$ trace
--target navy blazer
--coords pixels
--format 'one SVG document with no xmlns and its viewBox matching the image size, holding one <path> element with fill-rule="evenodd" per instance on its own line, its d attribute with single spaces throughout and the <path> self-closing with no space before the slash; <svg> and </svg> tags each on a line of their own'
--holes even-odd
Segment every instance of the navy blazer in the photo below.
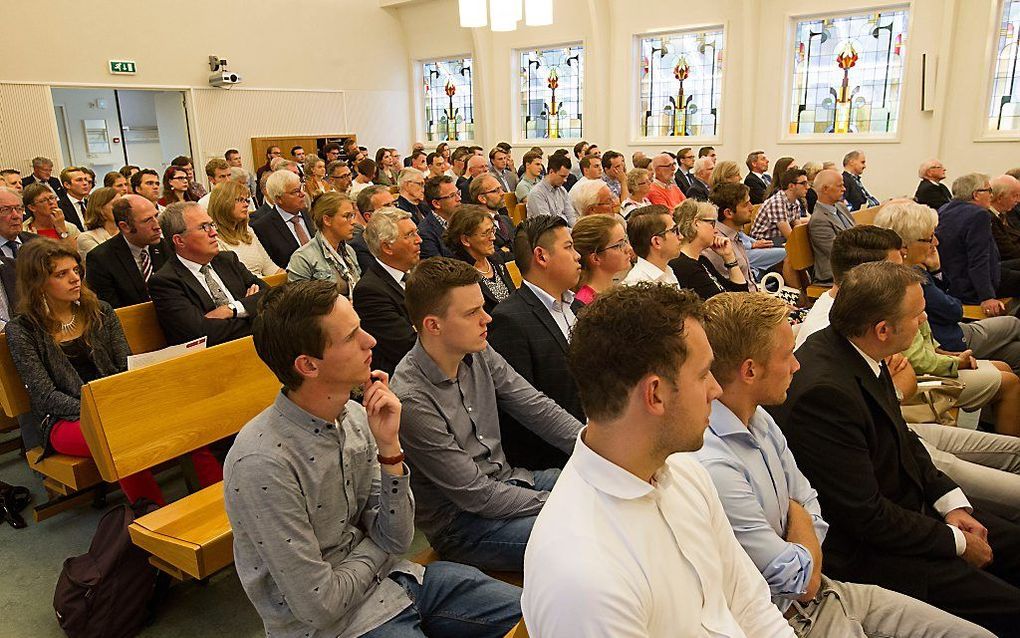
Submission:
<svg viewBox="0 0 1020 638">
<path fill-rule="evenodd" d="M 686 197 L 697 201 L 709 201 L 710 191 L 709 186 L 697 178 L 694 178 L 694 181 L 685 194 Z"/>
<path fill-rule="evenodd" d="M 86 281 L 88 285 L 98 297 L 116 308 L 147 302 L 150 298 L 146 283 L 143 279 L 127 241 L 121 234 L 102 243 L 86 255 Z M 154 275 L 166 262 L 166 253 L 161 242 L 148 247 Z"/>
<path fill-rule="evenodd" d="M 386 372 L 392 376 L 395 367 L 414 345 L 417 337 L 404 303 L 404 290 L 389 273 L 373 258 L 367 269 L 363 270 L 363 275 L 353 290 L 353 305 L 361 321 L 361 327 L 376 339 L 377 343 L 372 352 L 373 358 L 372 367 Z"/>
<path fill-rule="evenodd" d="M 750 189 L 750 197 L 751 203 L 756 205 L 764 202 L 766 193 L 768 186 L 765 181 L 753 172 L 749 172 L 745 178 L 743 183 Z"/>
<path fill-rule="evenodd" d="M 956 296 L 965 304 L 977 304 L 995 297 L 1001 278 L 1000 254 L 993 237 L 991 212 L 975 204 L 958 200 L 953 200 L 939 209 L 936 232 L 940 245 L 939 251 L 943 273 Z"/>
<path fill-rule="evenodd" d="M 538 296 L 527 285 L 523 285 L 494 309 L 488 331 L 488 342 L 521 376 L 581 422 L 586 419 L 578 394 L 577 385 L 567 363 L 568 341 Z M 500 422 L 502 445 L 511 466 L 539 470 L 554 467 L 562 467 L 569 456 L 548 443 L 505 412 L 500 412 Z"/>
<path fill-rule="evenodd" d="M 66 192 L 62 184 L 58 178 L 52 175 L 45 183 L 51 188 L 56 195 L 60 198 L 64 196 Z M 20 180 L 24 189 L 32 183 L 44 183 L 31 173 Z"/>
<path fill-rule="evenodd" d="M 425 259 L 430 257 L 439 256 L 454 258 L 455 256 L 445 244 L 443 241 L 443 235 L 445 230 L 434 212 L 425 218 L 418 228 L 418 233 L 422 241 L 420 248 L 420 258 Z"/>
<path fill-rule="evenodd" d="M 66 222 L 71 223 L 77 227 L 80 231 L 84 231 L 85 227 L 83 221 L 84 216 L 80 210 L 73 205 L 67 195 L 65 190 L 58 197 L 58 204 L 63 213 Z"/>
<path fill-rule="evenodd" d="M 926 179 L 922 179 L 917 187 L 914 198 L 918 202 L 937 210 L 947 203 L 952 199 L 951 193 L 948 187 L 941 183 L 934 183 Z"/>
<path fill-rule="evenodd" d="M 274 207 L 254 221 L 250 223 L 250 227 L 255 233 L 272 260 L 275 264 L 288 264 L 291 256 L 299 246 L 298 241 L 291 230 L 292 226 L 286 223 Z M 304 221 L 310 240 L 315 234 L 315 227 L 312 223 L 310 214 L 306 211 L 301 211 L 301 215 Z"/>
<path fill-rule="evenodd" d="M 395 207 L 409 213 L 416 226 L 420 225 L 426 216 L 431 213 L 431 209 L 424 201 L 416 205 L 411 202 L 401 195 L 394 204 Z"/>
<path fill-rule="evenodd" d="M 851 211 L 856 211 L 863 207 L 868 206 L 869 202 L 868 197 L 865 193 L 860 177 L 853 175 L 845 170 L 842 175 L 845 189 L 844 199 L 847 203 L 848 207 Z"/>
</svg>

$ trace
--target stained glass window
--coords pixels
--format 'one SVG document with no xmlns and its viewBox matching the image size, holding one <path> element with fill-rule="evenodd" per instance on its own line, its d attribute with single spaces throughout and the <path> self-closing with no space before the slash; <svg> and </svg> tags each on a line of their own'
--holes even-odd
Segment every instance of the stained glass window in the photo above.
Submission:
<svg viewBox="0 0 1020 638">
<path fill-rule="evenodd" d="M 1018 65 L 1020 55 L 1020 0 L 1004 0 L 997 43 L 992 95 L 989 114 L 989 129 L 993 131 L 1020 131 L 1020 69 Z"/>
<path fill-rule="evenodd" d="M 472 68 L 472 58 L 452 59 L 428 61 L 423 63 L 424 130 L 427 142 L 474 140 L 474 118 Z"/>
<path fill-rule="evenodd" d="M 657 137 L 716 136 L 718 132 L 723 65 L 724 36 L 720 28 L 711 30 L 682 32 L 645 37 L 640 40 L 640 90 L 641 104 L 639 128 L 641 136 Z"/>
<path fill-rule="evenodd" d="M 797 22 L 793 50 L 794 75 L 788 125 L 790 134 L 852 134 L 891 135 L 897 131 L 902 89 L 903 65 L 906 51 L 908 12 L 905 8 L 836 17 L 804 19 Z"/>
<path fill-rule="evenodd" d="M 557 48 L 520 51 L 520 112 L 519 131 L 522 139 L 541 139 L 580 138 L 582 134 L 583 106 L 583 47 L 579 45 L 569 45 Z"/>
</svg>

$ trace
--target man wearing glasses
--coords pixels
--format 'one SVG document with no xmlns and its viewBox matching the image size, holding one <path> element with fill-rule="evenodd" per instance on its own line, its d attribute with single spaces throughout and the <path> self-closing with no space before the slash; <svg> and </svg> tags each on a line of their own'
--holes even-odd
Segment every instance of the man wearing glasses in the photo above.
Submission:
<svg viewBox="0 0 1020 638">
<path fill-rule="evenodd" d="M 284 168 L 271 174 L 266 183 L 266 192 L 268 197 L 275 205 L 275 209 L 264 214 L 251 223 L 251 227 L 273 261 L 278 264 L 287 264 L 295 250 L 309 242 L 313 234 L 313 225 L 306 209 L 307 200 L 298 175 Z"/>
<path fill-rule="evenodd" d="M 332 185 L 336 191 L 346 194 L 349 192 L 353 179 L 353 174 L 349 166 L 344 161 L 336 160 L 329 163 L 327 170 L 327 179 Z"/>
<path fill-rule="evenodd" d="M 421 259 L 436 256 L 453 257 L 452 253 L 442 239 L 449 220 L 461 202 L 461 192 L 457 189 L 454 179 L 447 176 L 428 178 L 425 184 L 425 197 L 432 210 L 419 226 L 419 234 L 421 238 Z"/>
<path fill-rule="evenodd" d="M 14 189 L 7 187 L 0 187 L 0 283 L 2 283 L 2 296 L 0 296 L 0 330 L 9 321 L 16 305 L 16 287 L 14 262 L 18 252 L 24 243 L 39 238 L 37 234 L 21 231 L 24 217 L 24 208 L 21 195 Z"/>
<path fill-rule="evenodd" d="M 761 205 L 751 230 L 750 237 L 760 241 L 772 241 L 770 245 L 756 246 L 760 248 L 784 245 L 792 232 L 794 226 L 807 222 L 806 213 L 800 201 L 806 197 L 809 182 L 803 169 L 786 170 L 782 175 L 777 176 L 779 187 L 773 195 Z M 753 194 L 750 201 L 754 202 Z"/>
<path fill-rule="evenodd" d="M 686 198 L 674 181 L 674 177 L 677 167 L 675 160 L 668 153 L 662 153 L 653 158 L 651 166 L 654 178 L 647 197 L 650 203 L 665 206 L 672 211 Z"/>
<path fill-rule="evenodd" d="M 234 252 L 219 250 L 216 227 L 204 208 L 193 202 L 179 202 L 169 206 L 159 217 L 162 233 L 175 253 L 149 280 L 149 291 L 159 321 L 169 344 L 180 344 L 206 335 L 208 346 L 216 345 L 251 334 L 257 306 L 265 285 L 241 264 Z"/>
<path fill-rule="evenodd" d="M 635 209 L 628 218 L 627 225 L 628 238 L 633 250 L 638 257 L 637 262 L 621 283 L 625 285 L 631 285 L 644 281 L 672 284 L 679 287 L 679 282 L 668 262 L 680 255 L 680 231 L 669 208 L 659 205 L 651 205 Z"/>
<path fill-rule="evenodd" d="M 695 177 L 692 171 L 696 160 L 693 150 L 689 147 L 685 147 L 680 149 L 677 154 L 677 159 L 679 167 L 675 175 L 675 182 L 683 194 L 687 197 L 687 191 L 690 186 L 694 184 Z"/>
<path fill-rule="evenodd" d="M 420 225 L 425 218 L 431 213 L 431 208 L 425 201 L 425 178 L 416 170 L 405 168 L 400 171 L 397 178 L 399 195 L 394 205 L 398 208 L 410 214 L 415 225 Z"/>
</svg>

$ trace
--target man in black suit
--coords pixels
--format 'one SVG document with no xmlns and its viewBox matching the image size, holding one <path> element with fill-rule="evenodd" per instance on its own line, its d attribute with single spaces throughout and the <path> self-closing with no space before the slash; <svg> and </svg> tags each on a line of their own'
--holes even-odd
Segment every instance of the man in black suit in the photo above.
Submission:
<svg viewBox="0 0 1020 638">
<path fill-rule="evenodd" d="M 907 594 L 1001 634 L 1015 636 L 1020 618 L 1020 527 L 972 506 L 961 489 L 935 467 L 918 438 L 906 428 L 885 359 L 908 348 L 925 318 L 921 276 L 910 268 L 886 261 L 860 265 L 845 274 L 830 313 L 830 326 L 810 336 L 796 353 L 802 367 L 795 375 L 785 402 L 773 410 L 802 471 L 816 488 L 830 527 L 824 542 L 825 573 L 839 580 L 874 584 Z"/>
<path fill-rule="evenodd" d="M 465 173 L 456 180 L 456 186 L 460 193 L 462 201 L 467 202 L 471 201 L 469 190 L 470 184 L 474 178 L 487 172 L 487 164 L 485 158 L 480 155 L 473 155 L 467 160 Z"/>
<path fill-rule="evenodd" d="M 270 175 L 266 183 L 267 196 L 275 203 L 274 210 L 267 212 L 251 223 L 251 227 L 273 261 L 278 264 L 285 265 L 289 263 L 291 255 L 300 247 L 308 243 L 314 234 L 312 221 L 305 207 L 307 201 L 298 175 L 290 170 L 278 170 Z"/>
<path fill-rule="evenodd" d="M 419 226 L 419 233 L 422 239 L 421 255 L 423 259 L 435 256 L 454 257 L 452 253 L 443 240 L 447 224 L 455 211 L 461 203 L 461 192 L 456 189 L 453 178 L 446 176 L 436 178 L 430 178 L 425 184 L 426 201 L 431 205 L 432 211 Z"/>
<path fill-rule="evenodd" d="M 574 298 L 570 289 L 576 286 L 580 273 L 579 256 L 573 248 L 570 230 L 565 219 L 558 216 L 540 215 L 525 220 L 517 231 L 515 239 L 515 257 L 523 277 L 522 286 L 508 298 L 496 306 L 488 330 L 488 342 L 522 377 L 580 421 L 585 419 L 576 384 L 567 362 L 568 342 L 575 318 L 570 306 Z M 501 443 L 511 466 L 535 469 L 564 466 L 568 456 L 543 440 L 507 413 L 500 412 Z"/>
<path fill-rule="evenodd" d="M 86 281 L 95 294 L 115 308 L 147 302 L 150 298 L 148 287 L 148 282 L 154 272 L 158 271 L 166 261 L 166 251 L 161 243 L 162 233 L 159 223 L 157 210 L 152 202 L 142 196 L 129 194 L 114 202 L 113 211 L 114 219 L 120 230 L 120 234 L 101 244 L 86 255 Z"/>
<path fill-rule="evenodd" d="M 948 187 L 942 183 L 946 176 L 946 170 L 943 164 L 938 160 L 933 159 L 924 162 L 920 167 L 919 172 L 920 182 L 916 190 L 914 198 L 918 203 L 924 204 L 936 210 L 951 200 L 952 196 Z"/>
<path fill-rule="evenodd" d="M 375 211 L 385 208 L 393 208 L 395 200 L 388 186 L 372 185 L 363 189 L 358 193 L 356 202 L 358 211 L 362 218 L 355 221 L 354 235 L 349 244 L 355 251 L 358 264 L 363 272 L 367 271 L 374 262 L 374 257 L 369 249 L 364 237 L 365 228 Z"/>
<path fill-rule="evenodd" d="M 23 243 L 37 239 L 38 235 L 21 231 L 24 207 L 22 199 L 17 191 L 12 188 L 0 187 L 0 283 L 3 289 L 0 298 L 0 329 L 11 319 L 16 312 L 17 301 L 16 294 L 15 259 L 18 251 Z"/>
<path fill-rule="evenodd" d="M 690 199 L 698 201 L 709 201 L 710 191 L 708 182 L 715 165 L 715 161 L 709 157 L 700 157 L 695 161 L 693 171 L 694 179 L 685 196 Z"/>
<path fill-rule="evenodd" d="M 767 174 L 769 164 L 769 160 L 764 151 L 752 151 L 747 157 L 745 162 L 749 172 L 745 178 L 744 183 L 750 190 L 751 203 L 755 205 L 764 203 L 765 195 L 772 180 L 771 176 Z"/>
<path fill-rule="evenodd" d="M 181 202 L 170 205 L 160 216 L 162 231 L 175 254 L 168 257 L 166 263 L 149 279 L 149 289 L 156 313 L 169 344 L 183 343 L 204 336 L 208 338 L 207 345 L 212 346 L 252 334 L 253 321 L 265 284 L 244 267 L 232 251 L 219 252 L 215 226 L 204 208 L 193 202 Z"/>
<path fill-rule="evenodd" d="M 404 287 L 406 275 L 419 261 L 421 241 L 416 226 L 408 213 L 387 208 L 376 212 L 369 221 L 363 235 L 374 260 L 363 273 L 353 292 L 352 302 L 361 320 L 361 327 L 376 339 L 377 343 L 373 350 L 373 369 L 380 369 L 391 375 L 399 362 L 414 345 L 417 337 L 404 303 Z"/>
<path fill-rule="evenodd" d="M 513 224 L 506 212 L 504 196 L 505 192 L 496 178 L 490 173 L 474 178 L 468 188 L 470 198 L 469 203 L 484 205 L 493 219 L 495 236 L 494 245 L 496 252 L 494 256 L 503 261 L 514 260 L 512 243 L 513 239 Z"/>
<path fill-rule="evenodd" d="M 73 224 L 81 231 L 85 230 L 84 221 L 88 200 L 88 195 L 91 189 L 91 183 L 88 175 L 81 169 L 77 167 L 67 167 L 60 173 L 60 178 L 63 188 L 63 194 L 58 195 L 58 204 L 64 215 L 65 221 Z"/>
<path fill-rule="evenodd" d="M 401 210 L 408 212 L 416 225 L 420 224 L 431 211 L 431 207 L 426 203 L 424 190 L 425 178 L 421 173 L 413 169 L 406 168 L 401 170 L 397 177 L 397 182 L 399 190 L 399 195 L 394 205 Z"/>
<path fill-rule="evenodd" d="M 846 154 L 843 159 L 843 178 L 845 191 L 845 199 L 850 210 L 855 211 L 865 207 L 879 206 L 879 201 L 868 192 L 861 180 L 861 176 L 866 168 L 866 157 L 861 151 L 853 150 Z"/>
<path fill-rule="evenodd" d="M 32 173 L 22 179 L 22 186 L 25 187 L 33 183 L 41 183 L 48 186 L 59 198 L 63 195 L 64 189 L 59 179 L 52 176 L 53 166 L 53 161 L 48 158 L 39 156 L 32 160 Z"/>
<path fill-rule="evenodd" d="M 693 170 L 696 159 L 692 148 L 688 147 L 684 147 L 679 150 L 676 157 L 678 168 L 674 178 L 677 185 L 687 198 L 687 190 L 691 187 L 695 180 Z"/>
</svg>

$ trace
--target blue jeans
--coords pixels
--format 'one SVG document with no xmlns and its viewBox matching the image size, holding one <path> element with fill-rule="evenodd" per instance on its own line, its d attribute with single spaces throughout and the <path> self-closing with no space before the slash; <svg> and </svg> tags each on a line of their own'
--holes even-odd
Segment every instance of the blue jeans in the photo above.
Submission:
<svg viewBox="0 0 1020 638">
<path fill-rule="evenodd" d="M 750 267 L 754 271 L 755 279 L 759 280 L 764 273 L 784 259 L 786 255 L 786 250 L 782 247 L 767 248 L 751 249 L 746 251 Z"/>
<path fill-rule="evenodd" d="M 537 515 L 510 519 L 495 519 L 485 518 L 466 512 L 461 512 L 437 537 L 429 539 L 433 547 L 443 559 L 471 565 L 488 571 L 522 571 L 525 548 Z M 551 491 L 561 470 L 554 468 L 534 472 L 534 488 L 514 482 L 518 486 L 539 491 Z"/>
<path fill-rule="evenodd" d="M 514 627 L 521 617 L 520 588 L 494 579 L 471 567 L 439 560 L 426 566 L 422 585 L 413 576 L 396 572 L 388 576 L 406 590 L 412 602 L 410 606 L 379 627 L 363 635 L 363 638 L 401 638 L 420 637 L 443 638 L 501 638 Z"/>
</svg>

